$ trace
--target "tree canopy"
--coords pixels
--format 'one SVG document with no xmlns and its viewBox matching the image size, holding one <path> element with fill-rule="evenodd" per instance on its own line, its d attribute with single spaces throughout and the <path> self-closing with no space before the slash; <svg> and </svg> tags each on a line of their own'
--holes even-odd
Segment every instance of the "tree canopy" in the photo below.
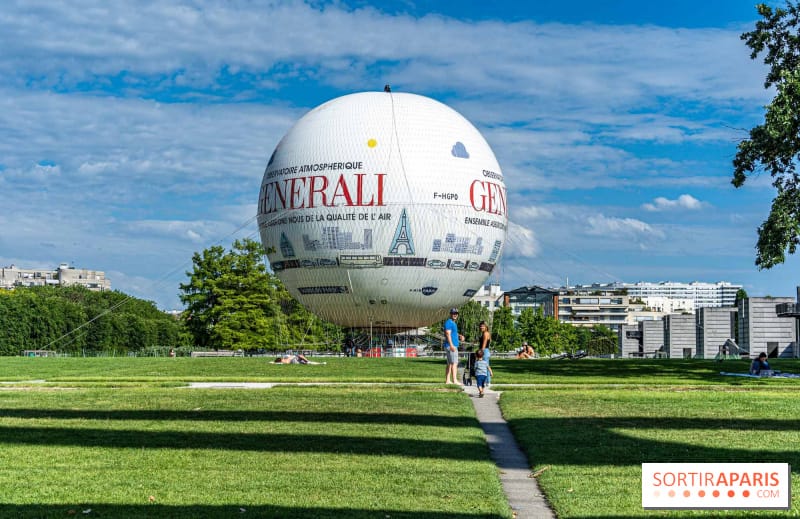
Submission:
<svg viewBox="0 0 800 519">
<path fill-rule="evenodd" d="M 493 347 L 498 351 L 510 351 L 519 346 L 519 334 L 514 321 L 514 317 L 511 308 L 507 306 L 502 306 L 494 311 L 491 330 Z"/>
<path fill-rule="evenodd" d="M 767 269 L 784 262 L 786 252 L 794 254 L 800 241 L 800 176 L 797 171 L 797 162 L 800 157 L 800 66 L 800 33 L 800 9 L 797 3 L 787 2 L 786 8 L 773 8 L 761 3 L 756 7 L 763 19 L 757 22 L 754 30 L 740 35 L 751 50 L 751 60 L 764 53 L 763 62 L 770 67 L 764 83 L 765 88 L 775 87 L 777 93 L 766 109 L 764 122 L 751 129 L 748 138 L 739 143 L 734 162 L 733 186 L 742 187 L 749 175 L 766 170 L 771 175 L 777 194 L 773 200 L 770 213 L 758 229 L 757 253 L 755 262 L 759 269 Z"/>
<path fill-rule="evenodd" d="M 220 246 L 213 246 L 193 255 L 193 271 L 187 272 L 188 282 L 180 284 L 180 299 L 186 306 L 184 321 L 198 347 L 216 349 L 261 349 L 274 350 L 306 346 L 312 350 L 323 344 L 326 349 L 339 346 L 343 335 L 340 328 L 317 318 L 293 299 L 278 278 L 267 269 L 261 244 L 251 239 L 236 240 L 229 251 Z"/>
<path fill-rule="evenodd" d="M 0 355 L 19 355 L 23 349 L 46 349 L 75 354 L 83 354 L 141 352 L 152 349 L 176 348 L 186 344 L 187 339 L 179 322 L 171 316 L 158 310 L 154 303 L 129 296 L 117 291 L 107 292 L 95 292 L 79 286 L 45 286 L 41 287 L 19 287 L 9 291 L 0 291 Z"/>
</svg>

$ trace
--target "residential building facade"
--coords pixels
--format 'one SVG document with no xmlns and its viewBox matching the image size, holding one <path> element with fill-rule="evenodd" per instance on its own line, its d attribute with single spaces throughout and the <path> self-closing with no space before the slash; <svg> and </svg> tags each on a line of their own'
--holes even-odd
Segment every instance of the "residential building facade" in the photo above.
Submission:
<svg viewBox="0 0 800 519">
<path fill-rule="evenodd" d="M 521 312 L 527 308 L 532 308 L 535 312 L 541 307 L 544 316 L 559 318 L 559 291 L 552 289 L 548 289 L 536 286 L 524 286 L 510 291 L 506 291 L 503 295 L 503 304 L 510 307 L 514 315 L 518 316 Z"/>
<path fill-rule="evenodd" d="M 55 285 L 81 285 L 91 290 L 102 291 L 111 289 L 111 284 L 102 271 L 83 269 L 77 269 L 66 264 L 61 264 L 56 270 L 26 269 L 18 268 L 14 265 L 6 267 L 0 267 L 0 288 L 11 289 L 18 287 L 25 287 Z"/>
<path fill-rule="evenodd" d="M 649 298 L 662 298 L 682 300 L 689 300 L 693 302 L 693 307 L 681 310 L 693 311 L 698 308 L 707 307 L 722 307 L 735 305 L 737 292 L 742 289 L 742 285 L 722 281 L 714 283 L 696 282 L 685 283 L 668 281 L 655 283 L 641 281 L 634 283 L 615 283 L 614 285 L 627 290 L 628 295 L 634 300 L 639 298 L 645 301 Z"/>
<path fill-rule="evenodd" d="M 560 289 L 558 300 L 558 319 L 562 322 L 569 323 L 577 326 L 592 327 L 598 325 L 603 325 L 619 333 L 622 325 L 626 323 L 629 301 L 623 290 L 604 288 L 598 285 L 579 285 L 574 287 Z"/>
<path fill-rule="evenodd" d="M 503 305 L 503 295 L 504 295 L 499 283 L 490 283 L 482 286 L 471 299 L 492 312 Z"/>
<path fill-rule="evenodd" d="M 648 296 L 641 299 L 647 309 L 648 307 L 651 311 L 663 313 L 664 315 L 680 313 L 694 313 L 695 309 L 695 302 L 691 299 L 687 299 L 671 298 L 663 296 Z M 632 302 L 637 300 L 636 296 L 629 296 Z"/>
</svg>

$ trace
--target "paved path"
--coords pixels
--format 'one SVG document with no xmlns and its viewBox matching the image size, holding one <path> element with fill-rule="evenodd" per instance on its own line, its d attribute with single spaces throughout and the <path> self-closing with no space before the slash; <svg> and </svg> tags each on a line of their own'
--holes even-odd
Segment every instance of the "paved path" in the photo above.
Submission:
<svg viewBox="0 0 800 519">
<path fill-rule="evenodd" d="M 500 411 L 498 401 L 501 393 L 487 389 L 484 398 L 478 398 L 478 389 L 474 386 L 464 386 L 464 391 L 470 395 L 479 421 L 485 433 L 491 456 L 499 469 L 502 486 L 517 519 L 537 519 L 556 518 L 538 487 L 536 479 L 531 476 L 530 464 L 517 443 Z"/>
</svg>

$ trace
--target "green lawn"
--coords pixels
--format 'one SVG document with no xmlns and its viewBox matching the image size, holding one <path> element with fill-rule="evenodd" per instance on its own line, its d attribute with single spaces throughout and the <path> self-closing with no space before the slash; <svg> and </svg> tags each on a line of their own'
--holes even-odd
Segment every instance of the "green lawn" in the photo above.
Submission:
<svg viewBox="0 0 800 519">
<path fill-rule="evenodd" d="M 400 358 L 364 358 L 314 357 L 326 365 L 275 365 L 270 357 L 202 358 L 129 357 L 51 358 L 0 357 L 0 383 L 42 380 L 59 385 L 70 383 L 130 385 L 180 385 L 188 381 L 315 382 L 398 382 L 438 384 L 444 382 L 444 360 L 435 358 L 404 359 Z M 798 386 L 798 380 L 786 379 L 759 380 L 720 376 L 720 371 L 747 373 L 749 365 L 746 361 L 619 359 L 552 360 L 548 359 L 524 360 L 494 358 L 492 362 L 496 384 L 593 385 L 718 385 L 751 387 Z M 800 373 L 800 360 L 778 360 L 771 363 L 776 370 Z"/>
<path fill-rule="evenodd" d="M 66 517 L 71 515 L 97 517 L 419 517 L 445 518 L 512 517 L 470 402 L 455 391 L 383 388 L 283 387 L 267 390 L 148 388 L 103 388 L 8 390 L 0 392 L 0 517 Z"/>
<path fill-rule="evenodd" d="M 444 361 L 440 359 L 367 358 L 313 357 L 315 361 L 327 362 L 325 365 L 286 365 L 273 363 L 274 357 L 232 357 L 218 358 L 202 357 L 194 358 L 184 357 L 176 358 L 154 357 L 137 358 L 129 357 L 60 358 L 52 357 L 33 358 L 19 357 L 0 357 L 0 387 L 5 382 L 45 381 L 54 385 L 93 385 L 102 384 L 125 385 L 182 384 L 189 381 L 310 382 L 410 382 L 444 383 Z"/>
<path fill-rule="evenodd" d="M 533 461 L 535 470 L 543 470 L 538 478 L 540 485 L 561 518 L 578 517 L 683 517 L 696 515 L 734 517 L 775 515 L 786 516 L 788 512 L 680 511 L 646 511 L 641 508 L 641 462 L 787 462 L 793 467 L 792 486 L 797 489 L 800 461 L 800 394 L 799 389 L 714 387 L 685 389 L 655 387 L 648 389 L 564 389 L 510 390 L 502 393 L 501 407 L 518 440 Z M 791 515 L 796 515 L 800 499 L 795 491 Z"/>
<path fill-rule="evenodd" d="M 492 359 L 491 364 L 497 374 L 496 381 L 501 384 L 516 383 L 552 385 L 556 384 L 584 386 L 590 385 L 672 385 L 676 386 L 699 385 L 712 385 L 758 387 L 772 387 L 779 385 L 790 387 L 800 386 L 800 380 L 774 378 L 765 380 L 723 376 L 719 372 L 748 373 L 750 363 L 745 360 L 728 360 L 721 362 L 712 360 L 634 359 L 584 359 L 572 360 L 536 359 L 528 360 L 506 359 Z M 772 369 L 800 374 L 800 360 L 776 360 L 770 359 Z"/>
<path fill-rule="evenodd" d="M 456 518 L 511 517 L 468 396 L 443 385 L 443 359 L 360 359 L 327 358 L 322 366 L 275 365 L 265 358 L 0 358 L 0 517 L 66 517 L 91 509 L 89 516 L 116 517 L 410 517 Z M 800 460 L 800 379 L 760 380 L 720 376 L 719 371 L 746 372 L 745 361 L 619 360 L 532 360 L 492 359 L 495 387 L 504 391 L 500 404 L 520 443 L 530 455 L 543 490 L 560 517 L 596 517 L 785 516 L 788 512 L 650 511 L 641 510 L 641 462 L 673 462 L 772 461 L 792 464 L 795 488 Z M 337 382 L 336 386 L 281 386 L 264 390 L 184 388 L 189 380 L 190 381 Z M 799 361 L 774 361 L 773 368 L 800 374 Z M 396 386 L 355 385 L 351 382 L 400 383 Z M 798 498 L 788 515 L 798 515 Z"/>
</svg>

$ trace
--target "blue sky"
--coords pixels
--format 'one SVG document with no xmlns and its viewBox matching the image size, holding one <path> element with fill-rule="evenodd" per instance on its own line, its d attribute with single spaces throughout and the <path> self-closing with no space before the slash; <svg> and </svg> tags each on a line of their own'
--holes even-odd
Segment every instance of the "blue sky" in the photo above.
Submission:
<svg viewBox="0 0 800 519">
<path fill-rule="evenodd" d="M 195 251 L 257 235 L 253 222 L 261 178 L 268 157 L 283 134 L 310 108 L 337 96 L 392 85 L 394 90 L 427 95 L 450 105 L 478 126 L 492 147 L 506 176 L 512 233 L 501 265 L 492 277 L 504 287 L 619 281 L 729 281 L 743 284 L 751 295 L 791 296 L 800 280 L 800 257 L 761 273 L 754 265 L 757 226 L 766 218 L 773 195 L 768 176 L 753 178 L 737 191 L 730 183 L 735 145 L 759 122 L 772 93 L 763 89 L 764 64 L 752 60 L 739 35 L 751 28 L 758 17 L 752 1 L 595 2 L 463 2 L 406 1 L 386 2 L 137 1 L 6 2 L 0 23 L 0 265 L 50 269 L 62 262 L 106 272 L 116 289 L 156 302 L 163 309 L 179 307 L 178 291 Z"/>
</svg>

